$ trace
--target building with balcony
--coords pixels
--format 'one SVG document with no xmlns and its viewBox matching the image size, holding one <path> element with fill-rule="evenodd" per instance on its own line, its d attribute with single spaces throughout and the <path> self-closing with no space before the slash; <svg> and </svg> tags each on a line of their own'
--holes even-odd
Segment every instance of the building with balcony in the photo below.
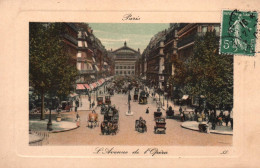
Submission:
<svg viewBox="0 0 260 168">
<path fill-rule="evenodd" d="M 112 51 L 112 54 L 116 57 L 114 58 L 115 66 L 115 75 L 122 75 L 120 76 L 129 75 L 136 75 L 136 62 L 140 57 L 140 50 L 137 51 L 127 46 L 127 43 L 125 42 L 123 47 L 120 48 L 114 51 Z"/>
<path fill-rule="evenodd" d="M 216 31 L 216 35 L 219 36 L 220 34 L 220 24 L 218 23 L 191 23 L 187 24 L 183 24 L 179 27 L 178 32 L 178 45 L 177 43 L 178 51 L 178 59 L 182 60 L 184 62 L 188 60 L 186 59 L 193 56 L 193 49 L 196 38 L 205 35 L 205 34 L 207 31 L 211 31 L 215 30 Z"/>
<path fill-rule="evenodd" d="M 142 54 L 142 59 L 143 67 L 141 68 L 143 72 L 144 76 L 145 79 L 148 80 L 150 85 L 156 87 L 154 88 L 163 89 L 164 85 L 165 71 L 165 62 L 164 45 L 166 30 L 165 30 L 156 34 L 151 40 L 149 44 Z"/>
</svg>

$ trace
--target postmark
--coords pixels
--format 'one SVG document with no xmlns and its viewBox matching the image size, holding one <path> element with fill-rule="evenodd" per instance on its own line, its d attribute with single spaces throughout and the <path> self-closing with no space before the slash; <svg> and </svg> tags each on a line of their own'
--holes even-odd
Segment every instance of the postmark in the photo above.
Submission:
<svg viewBox="0 0 260 168">
<path fill-rule="evenodd" d="M 258 18 L 258 13 L 255 11 L 251 11 L 227 10 L 223 10 L 222 17 L 222 26 L 221 30 L 220 47 L 220 54 L 242 55 L 253 56 L 255 55 L 256 51 L 257 28 Z"/>
</svg>

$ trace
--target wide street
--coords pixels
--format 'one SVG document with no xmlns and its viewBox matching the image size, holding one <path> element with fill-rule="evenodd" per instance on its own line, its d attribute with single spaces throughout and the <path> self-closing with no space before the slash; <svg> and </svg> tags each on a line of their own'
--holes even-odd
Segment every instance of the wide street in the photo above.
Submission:
<svg viewBox="0 0 260 168">
<path fill-rule="evenodd" d="M 116 94 L 111 97 L 112 105 L 114 104 L 119 110 L 119 132 L 115 135 L 102 135 L 100 126 L 92 129 L 87 127 L 87 123 L 88 115 L 91 111 L 83 110 L 78 112 L 81 120 L 79 128 L 71 131 L 57 133 L 53 133 L 49 135 L 48 142 L 44 142 L 43 145 L 113 145 L 163 145 L 168 146 L 166 145 L 199 146 L 223 146 L 232 145 L 232 136 L 227 135 L 211 134 L 202 133 L 182 128 L 180 121 L 171 119 L 166 119 L 166 134 L 155 134 L 154 129 L 155 123 L 153 113 L 157 109 L 156 104 L 152 99 L 151 96 L 148 99 L 148 104 L 144 105 L 141 105 L 136 102 L 131 101 L 131 110 L 134 114 L 131 116 L 127 116 L 126 113 L 128 109 L 127 99 L 129 94 Z M 147 123 L 147 132 L 141 133 L 135 131 L 135 120 L 139 119 L 141 116 Z M 99 116 L 99 121 L 102 122 L 103 120 L 103 115 L 100 114 L 100 106 L 96 110 Z M 71 115 L 71 117 L 75 117 L 77 113 L 73 112 L 69 112 Z M 150 114 L 145 113 L 147 107 L 149 107 Z M 178 113 L 178 107 L 174 107 L 175 113 L 179 114 Z M 165 111 L 162 110 L 164 118 L 165 116 Z M 133 90 L 130 95 L 133 97 Z M 84 107 L 84 100 L 83 105 Z"/>
</svg>

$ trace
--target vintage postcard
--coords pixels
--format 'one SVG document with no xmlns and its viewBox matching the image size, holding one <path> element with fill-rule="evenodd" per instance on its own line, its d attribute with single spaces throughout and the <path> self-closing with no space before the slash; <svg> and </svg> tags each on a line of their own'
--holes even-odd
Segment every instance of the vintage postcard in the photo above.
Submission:
<svg viewBox="0 0 260 168">
<path fill-rule="evenodd" d="M 8 108 L 16 108 L 9 114 L 13 120 L 10 131 L 12 149 L 11 156 L 6 156 L 7 160 L 15 158 L 22 161 L 13 165 L 5 162 L 5 167 L 35 167 L 40 160 L 47 160 L 37 167 L 55 167 L 57 159 L 62 159 L 62 166 L 75 167 L 85 167 L 87 162 L 89 167 L 159 167 L 255 167 L 257 163 L 259 133 L 256 110 L 258 97 L 257 93 L 259 82 L 258 74 L 259 66 L 259 11 L 257 11 L 257 2 L 249 2 L 245 5 L 240 1 L 236 4 L 228 3 L 224 5 L 214 1 L 181 10 L 173 3 L 165 8 L 159 8 L 150 4 L 147 9 L 134 6 L 130 2 L 118 3 L 110 1 L 108 6 L 95 2 L 83 1 L 71 9 L 70 2 L 41 2 L 43 6 L 34 8 L 29 4 L 16 4 L 17 10 L 14 22 L 14 50 L 9 50 L 12 55 L 10 62 L 14 63 L 12 86 L 12 99 Z M 180 3 L 185 6 L 193 1 Z M 82 5 L 90 6 L 87 10 Z M 251 162 L 246 161 L 251 158 Z"/>
</svg>

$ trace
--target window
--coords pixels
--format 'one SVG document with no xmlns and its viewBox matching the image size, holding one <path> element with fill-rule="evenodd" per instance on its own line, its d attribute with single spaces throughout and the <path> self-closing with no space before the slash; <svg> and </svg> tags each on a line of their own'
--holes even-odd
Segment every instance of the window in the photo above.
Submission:
<svg viewBox="0 0 260 168">
<path fill-rule="evenodd" d="M 120 69 L 122 69 L 122 66 L 120 66 Z"/>
<path fill-rule="evenodd" d="M 82 41 L 78 41 L 78 47 L 83 47 L 83 42 Z"/>
<path fill-rule="evenodd" d="M 126 71 L 124 71 L 124 74 L 126 74 Z"/>
<path fill-rule="evenodd" d="M 118 74 L 118 71 L 116 71 L 116 74 Z"/>
<path fill-rule="evenodd" d="M 124 66 L 124 69 L 126 69 L 126 66 Z"/>
<path fill-rule="evenodd" d="M 128 71 L 128 74 L 130 74 L 130 71 Z"/>
<path fill-rule="evenodd" d="M 134 66 L 132 66 L 132 69 L 134 69 Z"/>
<path fill-rule="evenodd" d="M 216 32 L 216 35 L 219 35 L 220 31 L 220 27 L 219 26 L 215 26 L 214 28 Z"/>
<path fill-rule="evenodd" d="M 132 71 L 132 74 L 134 74 L 134 71 Z"/>
<path fill-rule="evenodd" d="M 202 33 L 206 33 L 207 31 L 207 26 L 203 26 L 202 29 Z"/>
<path fill-rule="evenodd" d="M 130 66 L 128 66 L 128 69 L 130 69 Z"/>
<path fill-rule="evenodd" d="M 120 71 L 120 74 L 122 74 L 122 71 Z"/>
<path fill-rule="evenodd" d="M 78 52 L 77 55 L 77 57 L 82 57 L 82 53 L 80 52 Z"/>
</svg>

